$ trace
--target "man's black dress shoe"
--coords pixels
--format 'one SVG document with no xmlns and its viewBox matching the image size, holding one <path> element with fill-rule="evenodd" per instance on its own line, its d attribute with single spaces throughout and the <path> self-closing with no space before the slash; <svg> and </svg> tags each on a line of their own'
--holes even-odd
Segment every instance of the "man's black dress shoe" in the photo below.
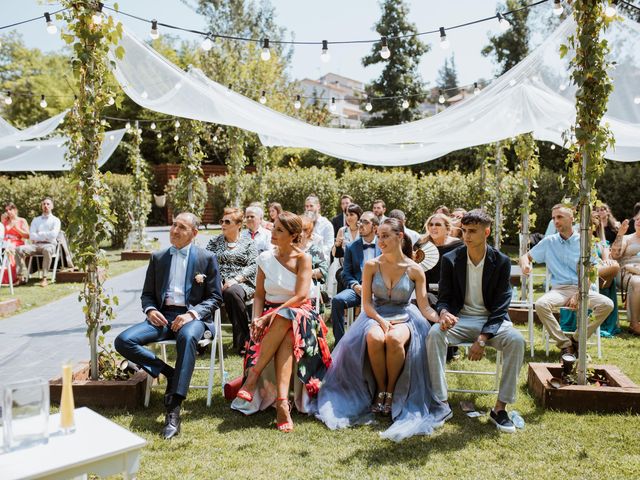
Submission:
<svg viewBox="0 0 640 480">
<path fill-rule="evenodd" d="M 164 439 L 170 439 L 176 436 L 180 433 L 181 422 L 180 415 L 180 407 L 176 407 L 172 410 L 167 412 L 165 419 L 165 423 L 161 434 Z"/>
</svg>

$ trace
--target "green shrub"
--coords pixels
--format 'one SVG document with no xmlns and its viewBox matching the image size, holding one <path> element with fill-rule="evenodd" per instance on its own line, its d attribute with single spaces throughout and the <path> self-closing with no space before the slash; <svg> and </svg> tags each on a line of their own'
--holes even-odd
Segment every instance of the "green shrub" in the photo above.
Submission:
<svg viewBox="0 0 640 480">
<path fill-rule="evenodd" d="M 131 221 L 129 217 L 129 212 L 134 206 L 136 201 L 135 196 L 132 179 L 131 175 L 123 175 L 106 173 L 105 180 L 111 193 L 111 208 L 116 218 L 116 222 L 111 237 L 111 242 L 113 247 L 118 248 L 124 247 L 127 237 L 131 230 Z M 152 199 L 148 198 L 146 200 L 150 203 Z"/>
</svg>

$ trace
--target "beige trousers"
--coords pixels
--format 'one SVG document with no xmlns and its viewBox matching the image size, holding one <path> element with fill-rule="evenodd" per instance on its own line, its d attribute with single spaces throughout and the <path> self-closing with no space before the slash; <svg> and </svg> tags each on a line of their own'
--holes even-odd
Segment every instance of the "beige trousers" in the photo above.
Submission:
<svg viewBox="0 0 640 480">
<path fill-rule="evenodd" d="M 561 329 L 558 322 L 553 314 L 553 310 L 566 305 L 569 300 L 578 292 L 578 287 L 574 285 L 555 286 L 548 292 L 538 299 L 535 304 L 536 312 L 540 320 L 548 331 L 549 335 L 556 343 L 559 348 L 563 348 L 571 346 L 571 341 Z M 592 311 L 592 316 L 593 320 L 588 324 L 587 331 L 587 339 L 591 336 L 597 328 L 606 318 L 613 309 L 614 305 L 611 299 L 590 289 L 589 294 L 589 307 Z M 579 335 L 576 333 L 576 341 Z"/>
</svg>

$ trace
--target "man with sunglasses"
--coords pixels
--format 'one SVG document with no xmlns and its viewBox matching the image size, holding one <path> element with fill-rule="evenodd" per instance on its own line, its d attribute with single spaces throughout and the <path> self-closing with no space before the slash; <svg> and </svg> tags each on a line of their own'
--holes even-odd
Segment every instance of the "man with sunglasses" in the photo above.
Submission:
<svg viewBox="0 0 640 480">
<path fill-rule="evenodd" d="M 376 233 L 379 222 L 373 212 L 368 211 L 363 213 L 358 223 L 359 238 L 349 244 L 345 250 L 342 277 L 347 288 L 336 295 L 331 301 L 331 315 L 336 346 L 344 334 L 344 310 L 361 304 L 362 283 L 362 271 L 364 263 L 380 255 L 381 251 L 377 245 Z"/>
</svg>

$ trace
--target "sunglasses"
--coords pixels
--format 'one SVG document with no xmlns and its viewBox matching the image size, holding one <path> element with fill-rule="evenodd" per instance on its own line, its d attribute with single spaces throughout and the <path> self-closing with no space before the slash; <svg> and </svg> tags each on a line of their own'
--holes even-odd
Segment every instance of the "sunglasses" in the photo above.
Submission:
<svg viewBox="0 0 640 480">
<path fill-rule="evenodd" d="M 445 226 L 441 223 L 429 223 L 428 226 L 431 227 L 431 226 L 440 227 Z"/>
<path fill-rule="evenodd" d="M 230 225 L 234 223 L 230 220 L 228 219 L 224 219 L 220 221 L 220 223 L 226 225 Z"/>
<path fill-rule="evenodd" d="M 371 222 L 367 220 L 359 220 L 357 223 L 358 226 L 363 225 L 367 225 L 371 224 Z"/>
</svg>

